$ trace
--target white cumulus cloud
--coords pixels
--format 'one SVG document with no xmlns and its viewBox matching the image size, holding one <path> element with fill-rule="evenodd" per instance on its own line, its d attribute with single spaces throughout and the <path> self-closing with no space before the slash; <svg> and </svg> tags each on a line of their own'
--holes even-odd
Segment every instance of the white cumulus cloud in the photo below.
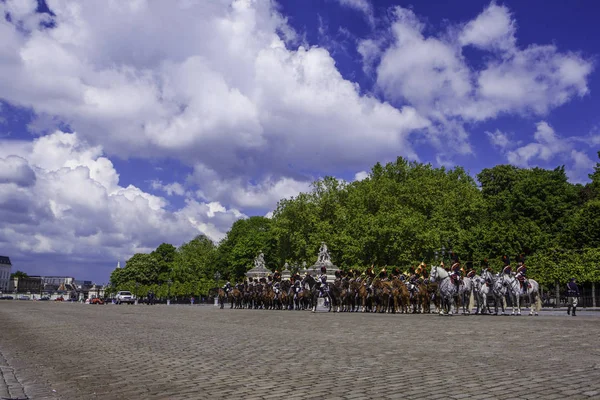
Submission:
<svg viewBox="0 0 600 400">
<path fill-rule="evenodd" d="M 77 133 L 56 132 L 36 139 L 31 143 L 19 143 L 0 141 L 0 217 L 3 223 L 0 229 L 0 237 L 11 237 L 10 242 L 2 248 L 15 257 L 36 254 L 53 254 L 63 257 L 62 262 L 69 264 L 73 259 L 102 260 L 131 256 L 135 252 L 151 250 L 162 242 L 182 243 L 201 233 L 216 241 L 221 239 L 234 221 L 246 216 L 237 210 L 228 209 L 216 202 L 203 203 L 189 198 L 181 209 L 173 211 L 167 209 L 168 202 L 164 198 L 150 194 L 132 185 L 125 187 L 119 185 L 118 174 L 110 160 L 104 156 L 101 147 L 88 145 Z"/>
</svg>

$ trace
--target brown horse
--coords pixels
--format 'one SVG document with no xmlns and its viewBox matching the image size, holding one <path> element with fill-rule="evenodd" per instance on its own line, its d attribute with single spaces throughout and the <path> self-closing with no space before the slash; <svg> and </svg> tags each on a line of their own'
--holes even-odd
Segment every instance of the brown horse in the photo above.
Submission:
<svg viewBox="0 0 600 400">
<path fill-rule="evenodd" d="M 371 288 L 368 279 L 363 281 L 359 282 L 358 297 L 360 305 L 362 312 L 366 312 L 367 310 L 371 311 L 372 307 L 372 298 L 370 295 Z"/>
<path fill-rule="evenodd" d="M 221 288 L 219 288 L 218 291 L 218 303 L 221 310 L 222 308 L 223 310 L 225 301 L 227 298 L 227 293 Z"/>
<path fill-rule="evenodd" d="M 408 290 L 404 282 L 398 278 L 394 278 L 391 283 L 393 288 L 392 294 L 394 301 L 394 308 L 396 312 L 408 313 L 408 307 L 410 303 L 410 295 Z"/>
</svg>

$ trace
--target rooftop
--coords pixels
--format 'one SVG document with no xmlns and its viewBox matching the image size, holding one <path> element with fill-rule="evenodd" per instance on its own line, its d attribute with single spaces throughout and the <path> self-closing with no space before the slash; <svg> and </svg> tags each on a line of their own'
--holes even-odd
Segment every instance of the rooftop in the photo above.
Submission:
<svg viewBox="0 0 600 400">
<path fill-rule="evenodd" d="M 4 256 L 0 256 L 0 264 L 8 265 L 12 265 L 10 260 L 9 257 Z"/>
</svg>

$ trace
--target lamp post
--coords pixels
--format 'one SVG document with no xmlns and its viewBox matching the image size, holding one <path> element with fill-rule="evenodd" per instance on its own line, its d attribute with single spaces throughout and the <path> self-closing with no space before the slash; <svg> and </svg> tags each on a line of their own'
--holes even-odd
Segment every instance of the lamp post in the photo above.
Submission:
<svg viewBox="0 0 600 400">
<path fill-rule="evenodd" d="M 138 305 L 139 292 L 138 288 L 139 286 L 139 282 L 136 281 L 135 289 L 136 287 L 135 294 L 135 305 Z"/>
<path fill-rule="evenodd" d="M 218 271 L 214 273 L 214 278 L 217 283 L 217 292 L 214 301 L 214 305 L 217 306 L 218 306 L 218 290 L 220 286 L 219 281 L 221 277 L 221 275 L 219 271 Z"/>
<path fill-rule="evenodd" d="M 168 292 L 167 301 L 167 305 L 170 305 L 170 289 L 172 282 L 170 279 L 167 281 L 168 287 Z"/>
</svg>

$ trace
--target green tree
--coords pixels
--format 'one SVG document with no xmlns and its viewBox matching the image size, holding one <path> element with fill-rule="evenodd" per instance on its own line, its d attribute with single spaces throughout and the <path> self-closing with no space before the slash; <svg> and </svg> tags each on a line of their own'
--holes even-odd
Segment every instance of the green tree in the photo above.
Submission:
<svg viewBox="0 0 600 400">
<path fill-rule="evenodd" d="M 272 229 L 272 220 L 268 218 L 256 216 L 236 221 L 219 246 L 216 257 L 217 269 L 222 275 L 222 278 L 239 279 L 243 276 L 245 272 L 253 266 L 253 260 L 261 250 L 264 254 L 267 267 L 273 270 L 279 265 L 276 248 L 276 241 Z"/>
<path fill-rule="evenodd" d="M 209 238 L 204 235 L 198 235 L 189 242 L 182 245 L 177 249 L 173 263 L 173 275 L 174 279 L 181 282 L 194 281 L 203 278 L 211 278 L 214 274 L 216 265 L 215 264 L 217 256 L 217 247 Z"/>
<path fill-rule="evenodd" d="M 10 274 L 10 279 L 19 278 L 28 278 L 29 276 L 28 274 L 19 270 L 18 270 L 15 272 Z"/>
</svg>

